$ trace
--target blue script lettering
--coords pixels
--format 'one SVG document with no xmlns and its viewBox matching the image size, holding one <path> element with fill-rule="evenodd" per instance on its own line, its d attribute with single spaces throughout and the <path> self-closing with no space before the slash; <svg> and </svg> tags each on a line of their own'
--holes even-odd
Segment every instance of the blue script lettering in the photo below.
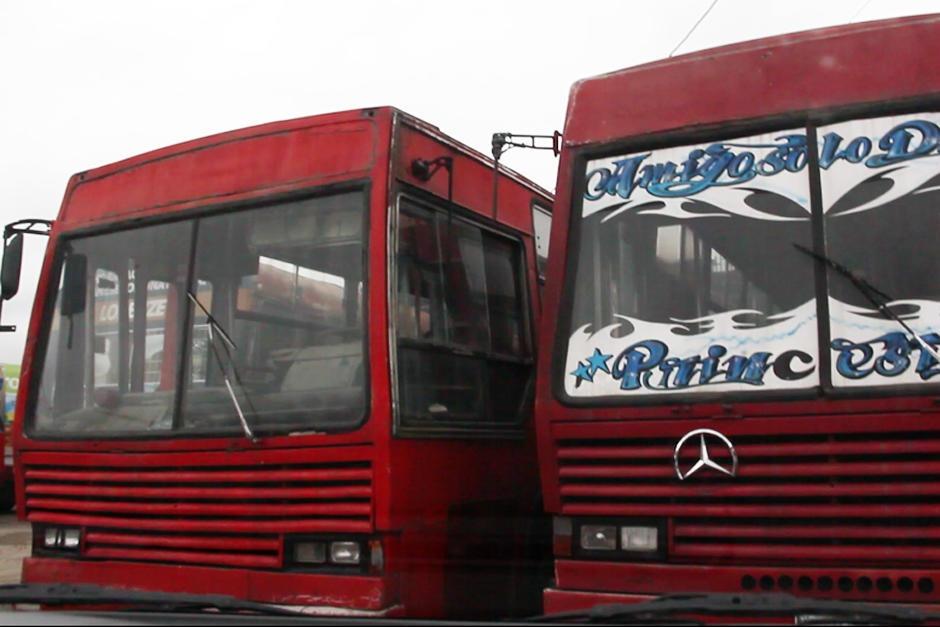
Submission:
<svg viewBox="0 0 940 627">
<path fill-rule="evenodd" d="M 920 379 L 925 381 L 940 374 L 940 365 L 929 352 L 925 351 L 919 342 L 902 332 L 888 333 L 866 342 L 855 342 L 842 338 L 834 339 L 831 343 L 832 349 L 837 352 L 835 363 L 837 372 L 844 378 L 856 380 L 865 379 L 874 373 L 884 377 L 896 377 L 909 370 L 914 361 L 913 356 L 915 352 L 920 353 L 914 368 Z M 940 345 L 940 336 L 936 332 L 920 336 L 924 342 L 935 347 Z"/>
<path fill-rule="evenodd" d="M 652 153 L 639 154 L 614 161 L 607 167 L 598 167 L 587 173 L 584 198 L 595 202 L 608 195 L 629 199 L 638 187 L 655 197 L 672 198 L 693 196 L 712 187 L 743 184 L 758 176 L 769 177 L 785 171 L 795 173 L 805 168 L 808 162 L 808 148 L 806 134 L 792 134 L 776 138 L 773 144 L 714 143 L 705 147 L 692 148 L 683 162 L 645 163 Z M 870 137 L 858 136 L 849 141 L 833 131 L 820 138 L 818 158 L 820 168 L 825 169 L 842 160 L 852 164 L 862 163 L 869 168 L 878 168 L 909 160 L 937 154 L 940 147 L 940 126 L 927 120 L 913 119 L 896 125 L 881 137 L 877 143 L 878 154 L 872 154 L 876 145 Z M 755 151 L 763 153 L 759 158 Z"/>
<path fill-rule="evenodd" d="M 775 358 L 771 352 L 759 352 L 749 355 L 729 355 L 726 347 L 719 345 L 710 346 L 703 357 L 698 355 L 682 358 L 670 356 L 668 345 L 660 340 L 649 339 L 632 344 L 615 357 L 611 355 L 604 355 L 600 349 L 595 349 L 594 355 L 585 363 L 579 362 L 579 368 L 571 373 L 576 379 L 576 386 L 583 382 L 594 383 L 595 377 L 603 373 L 620 382 L 620 388 L 625 391 L 633 391 L 641 389 L 658 390 L 684 389 L 724 383 L 733 383 L 761 386 L 768 371 L 772 370 L 779 379 L 789 381 L 805 378 L 815 371 L 814 359 L 810 354 L 796 350 L 785 351 Z M 607 371 L 605 358 L 613 358 L 613 363 Z M 810 366 L 799 369 L 794 366 L 795 361 Z"/>
</svg>

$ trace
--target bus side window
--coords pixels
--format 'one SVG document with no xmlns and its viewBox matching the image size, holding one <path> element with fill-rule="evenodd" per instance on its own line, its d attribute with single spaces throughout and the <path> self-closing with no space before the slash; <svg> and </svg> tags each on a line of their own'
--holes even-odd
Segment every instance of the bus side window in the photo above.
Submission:
<svg viewBox="0 0 940 627">
<path fill-rule="evenodd" d="M 507 427 L 517 423 L 525 415 L 523 398 L 532 367 L 527 329 L 526 300 L 523 293 L 521 243 L 440 211 L 430 211 L 403 198 L 399 215 L 397 265 L 397 320 L 399 424 L 409 429 L 428 430 Z"/>
</svg>

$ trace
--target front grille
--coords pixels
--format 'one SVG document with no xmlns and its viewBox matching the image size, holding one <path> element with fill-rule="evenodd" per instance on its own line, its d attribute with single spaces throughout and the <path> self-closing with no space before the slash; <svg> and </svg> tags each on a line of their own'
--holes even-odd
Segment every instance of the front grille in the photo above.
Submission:
<svg viewBox="0 0 940 627">
<path fill-rule="evenodd" d="M 284 533 L 369 533 L 373 522 L 372 471 L 368 447 L 295 451 L 240 452 L 235 454 L 201 453 L 163 455 L 23 453 L 27 519 L 32 523 L 84 528 L 83 557 L 90 558 L 255 568 L 280 568 Z M 222 461 L 238 461 L 237 466 Z"/>
<path fill-rule="evenodd" d="M 734 425 L 721 430 L 733 440 L 739 459 L 739 471 L 735 479 L 708 471 L 679 482 L 672 464 L 677 437 L 660 438 L 600 437 L 590 425 L 567 426 L 562 437 L 556 437 L 561 513 L 570 516 L 664 518 L 668 521 L 669 558 L 676 562 L 848 564 L 924 563 L 940 561 L 940 431 L 891 430 L 890 420 L 882 431 L 831 434 L 789 433 L 783 435 L 753 434 L 734 434 Z M 718 462 L 731 467 L 730 456 L 719 446 L 711 452 Z M 689 465 L 697 459 L 697 446 L 683 447 L 684 461 Z"/>
</svg>

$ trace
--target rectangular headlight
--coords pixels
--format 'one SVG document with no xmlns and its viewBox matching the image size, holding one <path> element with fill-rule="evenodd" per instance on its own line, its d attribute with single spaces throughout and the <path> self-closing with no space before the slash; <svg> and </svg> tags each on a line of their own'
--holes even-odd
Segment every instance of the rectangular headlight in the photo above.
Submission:
<svg viewBox="0 0 940 627">
<path fill-rule="evenodd" d="M 617 549 L 617 528 L 612 525 L 582 525 L 580 529 L 580 545 L 582 549 L 592 551 L 612 551 Z"/>
<path fill-rule="evenodd" d="M 61 544 L 61 548 L 69 550 L 78 550 L 80 546 L 81 531 L 78 529 L 66 529 L 62 531 Z"/>
<path fill-rule="evenodd" d="M 335 541 L 330 544 L 330 561 L 335 564 L 359 564 L 361 559 L 361 548 L 359 542 L 349 541 Z"/>
<path fill-rule="evenodd" d="M 59 529 L 52 527 L 44 529 L 43 546 L 46 548 L 56 548 L 58 543 Z"/>
<path fill-rule="evenodd" d="M 322 542 L 297 542 L 293 547 L 293 562 L 299 564 L 322 564 L 326 562 L 326 544 Z"/>
<path fill-rule="evenodd" d="M 631 552 L 654 552 L 658 550 L 658 530 L 656 527 L 634 526 L 620 527 L 620 532 L 621 550 Z"/>
</svg>

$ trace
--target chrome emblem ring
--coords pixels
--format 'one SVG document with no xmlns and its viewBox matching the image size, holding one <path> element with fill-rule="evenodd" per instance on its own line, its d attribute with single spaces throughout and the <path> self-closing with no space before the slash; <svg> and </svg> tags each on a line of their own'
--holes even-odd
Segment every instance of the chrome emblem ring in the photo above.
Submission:
<svg viewBox="0 0 940 627">
<path fill-rule="evenodd" d="M 679 480 L 685 480 L 694 475 L 706 467 L 732 477 L 737 476 L 738 466 L 738 457 L 734 446 L 728 438 L 719 432 L 711 429 L 698 429 L 688 433 L 681 438 L 675 447 L 674 456 L 674 469 Z M 696 436 L 698 443 L 698 460 L 684 473 L 680 461 L 680 455 L 683 448 L 688 443 L 693 443 Z M 709 450 L 709 442 L 714 446 L 720 446 L 730 452 L 732 462 L 730 468 L 712 459 Z"/>
</svg>

